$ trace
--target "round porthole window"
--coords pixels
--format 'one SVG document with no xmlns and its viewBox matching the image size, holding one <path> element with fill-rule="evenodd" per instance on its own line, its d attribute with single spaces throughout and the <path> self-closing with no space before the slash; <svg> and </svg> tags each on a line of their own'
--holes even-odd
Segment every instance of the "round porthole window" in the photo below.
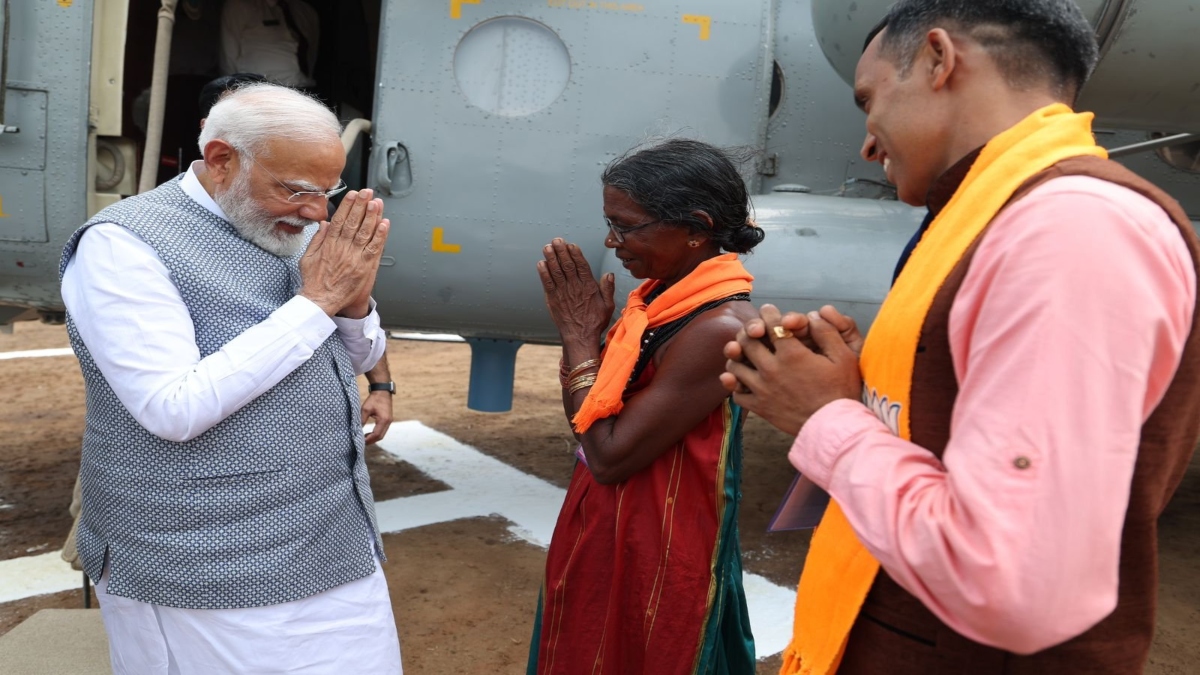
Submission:
<svg viewBox="0 0 1200 675">
<path fill-rule="evenodd" d="M 1192 141 L 1158 149 L 1157 153 L 1164 162 L 1176 169 L 1192 173 L 1200 173 L 1200 141 Z M 1152 140 L 1175 134 L 1167 134 L 1153 131 L 1148 137 Z"/>
<path fill-rule="evenodd" d="M 463 36 L 456 49 L 454 60 L 455 78 L 462 93 L 471 104 L 490 113 L 510 117 L 527 116 L 549 107 L 565 91 L 570 75 L 570 58 L 566 47 L 560 38 L 544 24 L 521 17 L 499 17 L 480 23 Z"/>
</svg>

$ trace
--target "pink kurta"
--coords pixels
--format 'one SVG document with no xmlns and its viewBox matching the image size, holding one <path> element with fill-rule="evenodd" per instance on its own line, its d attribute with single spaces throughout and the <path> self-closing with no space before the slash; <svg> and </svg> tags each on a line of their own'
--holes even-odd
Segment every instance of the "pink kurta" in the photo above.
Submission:
<svg viewBox="0 0 1200 675">
<path fill-rule="evenodd" d="M 943 463 L 921 447 L 896 437 L 862 403 L 843 399 L 821 408 L 803 428 L 788 455 L 794 466 L 839 501 L 857 535 L 890 576 L 954 630 L 975 641 L 1017 653 L 1033 653 L 1080 634 L 1116 607 L 1121 535 L 1141 429 L 1174 376 L 1192 320 L 1197 283 L 1188 250 L 1169 217 L 1152 202 L 1131 191 L 1094 178 L 1075 176 L 1050 180 L 999 214 L 979 247 L 953 305 L 950 320 L 951 351 L 959 387 Z"/>
</svg>

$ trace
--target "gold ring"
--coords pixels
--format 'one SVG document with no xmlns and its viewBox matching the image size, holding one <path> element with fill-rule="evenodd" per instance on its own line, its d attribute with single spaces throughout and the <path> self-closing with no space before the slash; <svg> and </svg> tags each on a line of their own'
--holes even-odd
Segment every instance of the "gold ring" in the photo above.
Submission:
<svg viewBox="0 0 1200 675">
<path fill-rule="evenodd" d="M 772 327 L 772 331 L 776 339 L 783 339 L 795 337 L 792 331 L 788 330 L 782 326 L 777 325 L 777 326 Z"/>
</svg>

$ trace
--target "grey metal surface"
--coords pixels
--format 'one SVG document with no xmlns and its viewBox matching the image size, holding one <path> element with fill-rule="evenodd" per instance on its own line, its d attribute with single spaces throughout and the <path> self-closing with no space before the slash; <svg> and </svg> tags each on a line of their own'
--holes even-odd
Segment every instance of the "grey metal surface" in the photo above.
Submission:
<svg viewBox="0 0 1200 675">
<path fill-rule="evenodd" d="M 766 238 L 752 253 L 744 258 L 748 270 L 755 276 L 753 296 L 754 304 L 771 303 L 787 311 L 812 311 L 825 304 L 833 304 L 856 319 L 862 328 L 869 326 L 890 285 L 893 268 L 904 246 L 920 224 L 924 212 L 894 201 L 844 198 L 790 193 L 779 193 L 753 197 L 757 222 L 766 232 Z M 616 274 L 618 299 L 622 299 L 638 284 L 612 255 L 605 257 L 602 272 Z"/>
<path fill-rule="evenodd" d="M 851 91 L 829 65 L 816 43 L 809 0 L 779 0 L 775 37 L 775 59 L 783 72 L 784 84 L 781 104 L 770 120 L 767 139 L 767 152 L 778 156 L 776 174 L 763 180 L 763 191 L 768 192 L 777 185 L 795 183 L 808 187 L 816 194 L 833 194 L 849 178 L 885 179 L 879 164 L 864 162 L 858 154 L 863 141 L 865 116 L 854 104 Z"/>
<path fill-rule="evenodd" d="M 1200 134 L 1192 133 L 1180 133 L 1139 142 L 1133 144 L 1109 149 L 1109 158 L 1117 158 L 1153 150 L 1191 143 L 1200 139 Z"/>
<path fill-rule="evenodd" d="M 1100 125 L 1172 132 L 1200 131 L 1200 44 L 1200 6 L 1193 0 L 1077 0 L 1078 5 L 1097 30 L 1103 57 L 1079 101 L 1079 109 L 1097 111 Z M 850 82 L 865 37 L 895 0 L 812 0 L 812 10 L 819 43 L 829 61 L 846 82 Z"/>
<path fill-rule="evenodd" d="M 1200 71 L 1194 65 L 1200 62 L 1200 52 L 1189 63 L 1168 60 L 1165 55 L 1192 54 L 1200 43 L 1192 36 L 1200 31 L 1200 4 L 1178 0 L 1078 0 L 1079 7 L 1100 31 L 1100 40 L 1110 46 L 1091 83 L 1086 87 L 1078 109 L 1099 111 L 1096 126 L 1098 143 L 1112 149 L 1148 140 L 1147 129 L 1187 132 L 1200 122 Z M 894 0 L 811 0 L 811 13 L 817 41 L 825 57 L 844 81 L 839 88 L 827 84 L 824 105 L 830 96 L 851 96 L 850 85 L 865 36 L 880 19 Z M 1173 195 L 1194 218 L 1200 215 L 1200 175 L 1171 167 L 1152 152 L 1122 157 L 1119 161 Z M 1137 39 L 1161 44 L 1152 60 L 1146 51 L 1132 45 Z M 838 115 L 821 121 L 821 137 L 836 133 Z M 860 141 L 865 117 L 856 110 L 843 118 L 855 120 Z M 1121 101 L 1140 102 L 1137 106 L 1117 106 Z M 1138 132 L 1127 128 L 1134 123 L 1143 125 Z M 1154 12 L 1147 12 L 1146 5 L 1154 5 Z M 1133 113 L 1152 117 L 1134 118 Z M 1123 72 L 1119 78 L 1109 74 Z M 859 168 L 851 162 L 852 172 Z M 1153 16 L 1156 24 L 1146 21 Z"/>
<path fill-rule="evenodd" d="M 1104 125 L 1172 132 L 1200 132 L 1200 39 L 1200 5 L 1192 0 L 1126 0 L 1119 3 L 1122 13 L 1116 16 L 1110 45 L 1080 99 L 1079 108 L 1096 111 Z"/>
<path fill-rule="evenodd" d="M 892 0 L 670 0 L 637 3 L 564 0 L 485 0 L 479 3 L 388 0 L 382 22 L 370 185 L 390 182 L 387 210 L 395 225 L 376 291 L 385 321 L 398 328 L 537 341 L 557 339 L 544 308 L 534 266 L 543 244 L 556 235 L 581 243 L 597 269 L 615 264 L 603 245 L 599 173 L 608 161 L 641 140 L 657 134 L 681 133 L 722 145 L 746 145 L 763 150 L 773 175 L 746 174 L 752 191 L 768 193 L 780 185 L 802 185 L 812 193 L 756 196 L 759 222 L 769 227 L 768 240 L 748 264 L 760 276 L 758 299 L 774 299 L 788 306 L 834 301 L 870 307 L 881 295 L 892 256 L 909 236 L 915 216 L 906 206 L 851 197 L 888 197 L 879 168 L 858 158 L 865 118 L 853 105 L 849 88 L 828 61 L 851 73 L 865 33 Z M 87 98 L 93 0 L 76 0 L 67 6 L 54 2 L 12 2 L 6 121 L 22 132 L 0 135 L 0 219 L 0 301 L 62 310 L 54 271 L 61 243 L 86 216 Z M 1196 28 L 1192 4 L 1169 0 L 1147 14 L 1145 0 L 1081 0 L 1080 4 L 1102 33 L 1109 59 L 1124 59 L 1123 45 L 1139 36 L 1148 15 L 1170 25 L 1159 34 L 1164 41 L 1178 41 L 1182 26 Z M 1171 168 L 1152 152 L 1126 157 L 1124 163 L 1175 195 L 1191 214 L 1200 214 L 1200 174 Z M 1097 138 L 1109 148 L 1147 141 L 1146 131 L 1108 131 L 1101 122 Z M 783 100 L 774 116 L 767 115 L 772 61 L 778 61 L 784 77 Z M 1164 70 L 1177 71 L 1159 100 L 1185 92 L 1194 69 L 1175 65 Z M 460 41 L 477 27 L 482 38 L 460 50 Z M 532 23 L 492 23 L 489 18 L 522 17 Z M 1140 73 L 1112 86 L 1139 86 Z M 856 217 L 871 225 L 864 229 L 851 226 Z"/>
<path fill-rule="evenodd" d="M 7 302 L 61 307 L 56 270 L 62 241 L 86 218 L 86 152 L 88 125 L 89 64 L 92 33 L 92 0 L 76 0 L 72 3 L 19 1 L 11 3 L 7 68 L 5 124 L 19 127 L 19 133 L 0 133 L 0 260 L 0 284 Z"/>
<path fill-rule="evenodd" d="M 465 335 L 554 340 L 558 336 L 547 316 L 534 266 L 543 245 L 557 235 L 582 243 L 589 258 L 598 263 L 605 254 L 599 173 L 607 162 L 648 136 L 680 133 L 720 144 L 762 147 L 769 90 L 771 0 L 708 0 L 632 3 L 575 3 L 541 0 L 498 0 L 458 5 L 459 19 L 449 17 L 446 3 L 392 0 L 385 4 L 373 136 L 372 187 L 380 182 L 381 153 L 395 143 L 407 149 L 413 184 L 407 196 L 384 197 L 393 226 L 387 252 L 396 263 L 380 270 L 377 292 L 381 313 L 403 328 L 459 332 Z M 455 75 L 456 46 L 470 30 L 491 18 L 517 15 L 538 23 L 557 36 L 570 59 L 568 84 L 550 105 L 530 114 L 514 115 L 486 111 L 467 100 Z M 546 64 L 527 57 L 535 52 L 551 59 L 556 50 L 513 44 L 508 51 L 473 50 L 490 56 L 497 68 L 525 68 L 523 75 L 505 80 L 509 89 L 537 88 L 561 71 L 561 63 Z M 458 69 L 497 83 L 513 74 L 489 74 L 480 62 Z"/>
<path fill-rule="evenodd" d="M 1161 159 L 1157 153 L 1151 151 L 1120 157 L 1117 161 L 1166 191 L 1179 201 L 1185 210 L 1194 219 L 1200 219 L 1200 173 L 1185 171 L 1174 168 Z M 1148 134 L 1143 131 L 1123 130 L 1100 127 L 1095 127 L 1097 143 L 1107 148 L 1117 148 L 1148 140 Z"/>
</svg>

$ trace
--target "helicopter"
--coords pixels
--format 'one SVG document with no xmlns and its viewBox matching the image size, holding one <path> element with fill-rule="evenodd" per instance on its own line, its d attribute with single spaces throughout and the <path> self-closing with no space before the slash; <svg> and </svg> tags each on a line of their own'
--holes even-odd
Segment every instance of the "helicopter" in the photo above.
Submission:
<svg viewBox="0 0 1200 675">
<path fill-rule="evenodd" d="M 579 244 L 597 273 L 616 273 L 618 298 L 637 284 L 605 248 L 599 175 L 606 163 L 648 139 L 679 134 L 749 151 L 742 170 L 765 241 L 745 263 L 756 278 L 754 300 L 796 310 L 833 303 L 867 328 L 889 287 L 891 268 L 924 213 L 897 201 L 880 168 L 859 157 L 865 127 L 848 85 L 865 36 L 886 10 L 890 0 L 348 0 L 307 0 L 322 20 L 314 89 L 344 120 L 348 185 L 374 188 L 393 224 L 374 293 L 383 322 L 389 329 L 461 336 L 473 350 L 468 407 L 495 412 L 510 409 L 516 352 L 522 344 L 557 342 L 534 266 L 546 241 L 561 236 Z M 3 0 L 0 101 L 0 327 L 21 320 L 64 321 L 57 274 L 62 245 L 75 229 L 101 208 L 179 174 L 198 156 L 196 98 L 202 85 L 217 74 L 221 2 L 208 0 Z M 1096 136 L 1116 158 L 1169 192 L 1196 218 L 1200 211 L 1200 78 L 1191 66 L 1200 60 L 1200 12 L 1183 0 L 1077 0 L 1101 43 L 1101 60 L 1077 107 L 1097 113 Z"/>
</svg>

